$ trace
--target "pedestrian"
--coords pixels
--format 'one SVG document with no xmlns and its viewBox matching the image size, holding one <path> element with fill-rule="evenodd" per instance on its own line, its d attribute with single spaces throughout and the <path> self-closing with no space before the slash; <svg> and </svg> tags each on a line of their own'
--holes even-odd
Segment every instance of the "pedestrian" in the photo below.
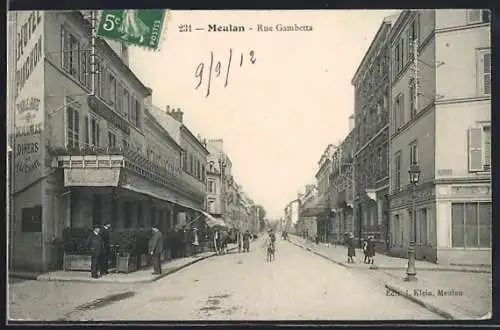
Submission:
<svg viewBox="0 0 500 330">
<path fill-rule="evenodd" d="M 220 235 L 219 230 L 216 229 L 214 232 L 214 248 L 217 255 L 220 255 Z"/>
<path fill-rule="evenodd" d="M 111 228 L 111 224 L 105 224 L 103 227 L 102 233 L 102 237 L 104 249 L 102 255 L 100 262 L 101 262 L 101 270 L 103 275 L 104 275 L 108 274 L 109 262 L 111 258 L 110 234 Z"/>
<path fill-rule="evenodd" d="M 369 258 L 368 255 L 368 238 L 365 238 L 363 242 L 362 247 L 364 254 L 364 263 L 368 263 Z"/>
<path fill-rule="evenodd" d="M 375 248 L 375 244 L 374 237 L 375 236 L 371 235 L 368 237 L 367 246 L 367 251 L 368 259 L 368 263 L 373 265 L 374 264 Z"/>
<path fill-rule="evenodd" d="M 237 239 L 238 249 L 238 253 L 241 253 L 242 247 L 243 241 L 242 243 L 243 238 L 241 233 L 239 230 L 237 233 Z"/>
<path fill-rule="evenodd" d="M 161 254 L 163 250 L 163 238 L 161 233 L 157 226 L 152 227 L 153 234 L 148 243 L 148 247 L 149 253 L 152 257 L 153 265 L 154 269 L 152 274 L 157 275 L 161 274 Z"/>
<path fill-rule="evenodd" d="M 354 236 L 352 233 L 349 233 L 347 239 L 346 238 L 347 248 L 347 252 L 348 258 L 347 262 L 350 263 L 354 263 L 354 261 L 353 257 L 355 257 L 355 255 Z"/>
<path fill-rule="evenodd" d="M 248 229 L 244 234 L 243 237 L 243 251 L 245 252 L 249 252 L 250 244 L 250 233 Z"/>
<path fill-rule="evenodd" d="M 92 278 L 98 278 L 101 274 L 101 270 L 100 268 L 102 255 L 104 251 L 104 246 L 99 226 L 96 226 L 93 231 L 88 237 L 85 244 L 90 250 L 91 256 L 91 274 Z"/>
</svg>

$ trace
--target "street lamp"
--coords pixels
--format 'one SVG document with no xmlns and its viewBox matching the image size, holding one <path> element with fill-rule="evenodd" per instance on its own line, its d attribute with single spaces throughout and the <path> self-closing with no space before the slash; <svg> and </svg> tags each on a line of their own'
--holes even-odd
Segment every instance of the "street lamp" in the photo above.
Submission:
<svg viewBox="0 0 500 330">
<path fill-rule="evenodd" d="M 421 172 L 419 165 L 415 162 L 413 162 L 410 167 L 409 172 L 409 177 L 410 183 L 412 187 L 412 211 L 413 231 L 413 235 L 409 244 L 408 251 L 408 265 L 406 273 L 405 281 L 416 281 L 417 279 L 416 274 L 417 276 L 415 264 L 416 258 L 416 234 L 417 230 L 416 219 L 415 189 L 419 181 Z"/>
</svg>

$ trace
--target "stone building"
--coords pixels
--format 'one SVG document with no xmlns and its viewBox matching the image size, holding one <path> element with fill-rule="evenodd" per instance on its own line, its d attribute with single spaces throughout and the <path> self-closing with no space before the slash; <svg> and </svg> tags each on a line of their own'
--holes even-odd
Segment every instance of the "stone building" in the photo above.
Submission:
<svg viewBox="0 0 500 330">
<path fill-rule="evenodd" d="M 308 185 L 305 187 L 305 191 L 303 195 L 301 195 L 298 201 L 299 209 L 299 217 L 297 225 L 297 229 L 296 234 L 309 239 L 314 240 L 318 232 L 318 223 L 317 217 L 324 212 L 323 207 L 317 207 L 318 203 L 318 190 L 316 185 Z"/>
<path fill-rule="evenodd" d="M 330 182 L 332 166 L 331 165 L 331 160 L 335 147 L 333 144 L 329 144 L 325 150 L 318 163 L 319 168 L 315 176 L 317 183 L 317 192 L 316 205 L 315 207 L 318 213 L 316 218 L 318 222 L 317 227 L 317 231 L 320 237 L 320 240 L 324 242 L 329 241 L 332 233 L 333 225 L 333 217 L 332 208 L 333 208 L 330 191 Z"/>
<path fill-rule="evenodd" d="M 394 24 L 390 37 L 392 66 L 391 77 L 390 164 L 390 208 L 391 254 L 405 256 L 409 241 L 416 235 L 417 243 L 417 258 L 435 261 L 439 263 L 472 264 L 491 264 L 491 256 L 491 83 L 490 13 L 485 10 L 452 9 L 448 10 L 405 10 Z M 417 230 L 414 234 L 412 218 L 412 190 L 409 184 L 408 169 L 412 162 L 419 163 L 421 172 L 415 193 Z"/>
<path fill-rule="evenodd" d="M 91 71 L 91 26 L 88 17 L 78 11 L 25 11 L 10 13 L 16 32 L 15 40 L 9 39 L 9 49 L 16 48 L 15 79 L 9 82 L 15 89 L 15 107 L 10 107 L 14 130 L 12 236 L 9 242 L 12 247 L 12 259 L 14 268 L 43 271 L 57 267 L 57 248 L 53 243 L 56 238 L 61 238 L 64 227 L 88 227 L 109 222 L 116 228 L 149 227 L 154 223 L 166 228 L 186 218 L 181 215 L 202 208 L 205 188 L 190 183 L 183 174 L 182 154 L 185 147 L 176 141 L 151 113 L 151 90 L 144 85 L 129 68 L 126 48 L 97 38 L 95 45 L 95 75 Z"/>
<path fill-rule="evenodd" d="M 354 206 L 355 236 L 360 241 L 371 233 L 374 237 L 380 248 L 386 249 L 388 240 L 387 197 L 389 185 L 389 167 L 388 163 L 389 147 L 389 133 L 388 129 L 390 81 L 389 77 L 390 65 L 390 58 L 389 35 L 393 22 L 397 16 L 391 16 L 384 19 L 352 80 L 352 84 L 355 89 L 355 105 L 354 116 L 355 122 L 354 181 L 355 187 Z"/>
</svg>

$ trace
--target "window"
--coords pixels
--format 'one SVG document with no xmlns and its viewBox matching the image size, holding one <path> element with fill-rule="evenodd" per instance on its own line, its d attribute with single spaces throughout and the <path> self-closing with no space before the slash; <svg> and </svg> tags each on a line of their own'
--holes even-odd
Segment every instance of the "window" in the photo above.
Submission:
<svg viewBox="0 0 500 330">
<path fill-rule="evenodd" d="M 417 221 L 417 242 L 418 244 L 427 245 L 428 243 L 428 215 L 427 208 L 424 208 L 419 211 Z"/>
<path fill-rule="evenodd" d="M 69 32 L 66 28 L 62 27 L 61 32 L 62 51 L 61 53 L 62 65 L 63 69 L 69 73 L 73 76 L 78 79 L 80 74 L 79 69 L 80 61 L 79 57 L 80 53 L 80 47 L 79 42 L 75 35 Z"/>
<path fill-rule="evenodd" d="M 108 98 L 108 102 L 109 102 L 111 106 L 115 107 L 116 103 L 117 84 L 116 81 L 115 77 L 113 75 L 109 74 L 109 83 Z"/>
<path fill-rule="evenodd" d="M 469 148 L 469 171 L 472 172 L 489 171 L 491 166 L 491 129 L 490 125 L 485 125 L 478 128 L 470 128 L 468 132 Z"/>
<path fill-rule="evenodd" d="M 379 179 L 383 177 L 383 171 L 384 173 L 383 166 L 384 168 L 383 159 L 382 148 L 379 148 L 377 152 L 377 179 Z"/>
<path fill-rule="evenodd" d="M 419 34 L 419 15 L 417 14 L 414 19 L 412 23 L 409 26 L 407 32 L 407 45 L 408 59 L 414 58 L 413 57 L 414 50 L 413 49 L 414 45 L 414 41 L 418 42 Z"/>
<path fill-rule="evenodd" d="M 96 93 L 100 98 L 104 98 L 105 94 L 104 93 L 106 84 L 105 80 L 106 74 L 105 76 L 106 69 L 103 61 L 100 59 L 96 57 L 96 71 L 97 69 L 96 78 L 96 84 L 95 89 L 96 87 Z"/>
<path fill-rule="evenodd" d="M 417 141 L 415 141 L 410 144 L 410 164 L 418 163 L 419 159 L 418 158 L 418 146 Z"/>
<path fill-rule="evenodd" d="M 194 164 L 193 155 L 190 154 L 189 157 L 189 173 L 192 174 L 194 173 Z"/>
<path fill-rule="evenodd" d="M 395 162 L 394 166 L 395 170 L 395 176 L 394 180 L 395 184 L 394 184 L 396 192 L 397 190 L 398 192 L 401 186 L 401 153 L 399 150 L 395 155 Z"/>
<path fill-rule="evenodd" d="M 182 166 L 184 171 L 187 172 L 188 168 L 188 162 L 187 153 L 185 150 L 182 154 L 183 158 Z"/>
<path fill-rule="evenodd" d="M 213 193 L 217 192 L 216 191 L 215 186 L 215 182 L 211 180 L 209 180 L 208 183 L 208 192 Z"/>
<path fill-rule="evenodd" d="M 124 90 L 123 89 L 123 85 L 120 83 L 117 84 L 116 93 L 116 98 L 115 96 L 116 103 L 116 107 L 115 107 L 118 112 L 118 113 L 123 114 L 123 94 Z"/>
<path fill-rule="evenodd" d="M 123 149 L 128 149 L 129 145 L 129 143 L 127 139 L 122 139 L 122 143 Z"/>
<path fill-rule="evenodd" d="M 142 110 L 141 109 L 141 104 L 136 99 L 135 104 L 136 102 L 135 111 L 135 123 L 136 127 L 140 128 L 140 115 Z"/>
<path fill-rule="evenodd" d="M 85 139 L 85 143 L 90 146 L 99 146 L 100 136 L 100 129 L 98 120 L 92 117 L 86 117 L 85 124 L 85 133 L 86 137 Z"/>
<path fill-rule="evenodd" d="M 491 20 L 491 14 L 489 10 L 469 9 L 471 10 L 467 10 L 467 19 L 469 24 L 489 23 Z"/>
<path fill-rule="evenodd" d="M 108 146 L 112 148 L 116 147 L 116 135 L 114 133 L 110 132 L 108 132 Z"/>
<path fill-rule="evenodd" d="M 90 71 L 91 67 L 90 58 L 90 51 L 85 48 L 89 48 L 86 45 L 82 51 L 81 49 L 80 60 L 80 66 L 79 79 L 82 84 L 88 88 L 89 88 L 90 84 Z"/>
<path fill-rule="evenodd" d="M 404 121 L 404 95 L 400 93 L 400 94 L 396 96 L 394 104 L 394 121 L 395 129 L 397 132 L 399 128 L 403 125 Z"/>
<path fill-rule="evenodd" d="M 208 208 L 210 213 L 215 213 L 215 202 L 213 200 L 209 200 L 211 201 L 208 201 Z"/>
<path fill-rule="evenodd" d="M 80 143 L 79 124 L 79 112 L 75 109 L 71 107 L 67 107 L 67 147 L 78 148 Z"/>
<path fill-rule="evenodd" d="M 130 96 L 128 91 L 124 89 L 123 92 L 123 112 L 124 116 L 128 119 L 130 114 L 130 108 L 129 103 L 130 105 Z"/>
<path fill-rule="evenodd" d="M 202 165 L 201 174 L 201 178 L 202 182 L 206 183 L 205 182 L 206 177 L 206 172 L 205 165 Z"/>
<path fill-rule="evenodd" d="M 460 247 L 464 248 L 479 247 L 491 247 L 491 225 L 492 219 L 490 202 L 481 202 L 477 203 L 452 203 L 452 247 Z"/>
<path fill-rule="evenodd" d="M 477 76 L 479 94 L 483 95 L 491 95 L 491 50 L 479 50 L 478 53 Z"/>
</svg>

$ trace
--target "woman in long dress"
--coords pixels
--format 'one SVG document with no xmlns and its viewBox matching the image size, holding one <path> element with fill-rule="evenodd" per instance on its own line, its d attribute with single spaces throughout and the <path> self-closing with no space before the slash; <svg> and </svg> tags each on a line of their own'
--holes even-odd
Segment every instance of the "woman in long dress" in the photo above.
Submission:
<svg viewBox="0 0 500 330">
<path fill-rule="evenodd" d="M 124 10 L 124 14 L 121 26 L 120 27 L 120 31 L 122 34 L 122 39 L 126 40 L 130 37 L 135 38 L 139 38 L 139 42 L 143 43 L 145 35 L 149 33 L 149 27 L 142 21 L 138 15 L 138 10 Z"/>
</svg>

